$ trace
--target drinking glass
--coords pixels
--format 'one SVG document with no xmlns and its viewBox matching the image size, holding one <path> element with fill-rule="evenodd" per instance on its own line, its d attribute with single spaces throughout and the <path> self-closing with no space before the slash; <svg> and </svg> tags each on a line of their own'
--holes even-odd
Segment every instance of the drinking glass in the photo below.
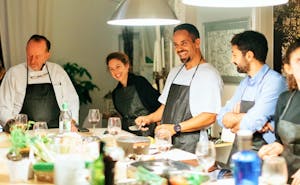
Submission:
<svg viewBox="0 0 300 185">
<path fill-rule="evenodd" d="M 283 157 L 279 156 L 274 156 L 266 158 L 263 162 L 261 180 L 263 185 L 284 185 L 287 183 L 288 175 L 287 165 L 285 160 Z"/>
<path fill-rule="evenodd" d="M 109 134 L 113 135 L 117 135 L 118 134 L 121 132 L 121 119 L 118 117 L 110 117 L 108 120 L 108 125 L 107 127 Z"/>
<path fill-rule="evenodd" d="M 160 129 L 155 132 L 155 144 L 157 148 L 158 151 L 162 153 L 163 156 L 167 151 L 169 151 L 171 149 L 172 145 L 172 137 L 170 131 L 166 129 Z M 165 158 L 165 156 L 162 157 Z"/>
<path fill-rule="evenodd" d="M 26 114 L 17 114 L 14 119 L 13 127 L 14 125 L 14 127 L 22 129 L 24 131 L 26 130 L 28 125 L 27 126 L 28 118 Z"/>
<path fill-rule="evenodd" d="M 216 151 L 214 143 L 210 141 L 206 141 L 208 142 L 199 142 L 197 143 L 195 153 L 198 159 L 199 164 L 202 168 L 203 166 L 204 171 L 207 173 L 209 168 L 213 166 L 215 162 L 216 156 Z"/>
<path fill-rule="evenodd" d="M 47 124 L 47 122 L 35 122 L 33 126 L 33 131 L 35 135 L 41 137 L 46 136 L 48 127 Z"/>
<path fill-rule="evenodd" d="M 101 118 L 101 115 L 99 109 L 89 109 L 88 116 L 88 122 L 93 125 L 93 133 L 95 136 L 95 130 L 96 124 L 100 122 Z"/>
</svg>

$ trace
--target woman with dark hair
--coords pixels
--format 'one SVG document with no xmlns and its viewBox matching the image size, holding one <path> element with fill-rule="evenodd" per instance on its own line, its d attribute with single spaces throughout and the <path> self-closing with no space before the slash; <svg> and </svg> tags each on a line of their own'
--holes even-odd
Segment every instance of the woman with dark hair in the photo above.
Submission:
<svg viewBox="0 0 300 185">
<path fill-rule="evenodd" d="M 266 145 L 261 148 L 258 153 L 261 158 L 264 158 L 269 156 L 280 155 L 284 156 L 287 162 L 288 167 L 289 175 L 292 179 L 292 185 L 300 185 L 300 108 L 299 110 L 300 102 L 300 40 L 298 40 L 290 46 L 286 52 L 286 56 L 283 62 L 283 68 L 286 74 L 287 78 L 288 88 L 289 90 L 281 94 L 278 100 L 275 115 L 275 132 L 277 141 L 271 144 Z"/>
<path fill-rule="evenodd" d="M 129 72 L 130 66 L 129 59 L 127 55 L 121 52 L 114 52 L 109 54 L 106 58 L 106 63 L 111 74 L 113 78 L 119 82 L 116 88 L 113 90 L 112 95 L 113 102 L 116 109 L 122 116 L 122 129 L 138 135 L 148 135 L 153 136 L 154 134 L 155 124 L 151 124 L 148 129 L 142 129 L 148 131 L 134 131 L 128 127 L 135 126 L 135 119 L 139 116 L 151 113 L 155 111 L 160 105 L 158 101 L 158 97 L 160 96 L 160 93 L 152 87 L 152 86 L 144 77 L 140 76 L 134 74 Z"/>
</svg>

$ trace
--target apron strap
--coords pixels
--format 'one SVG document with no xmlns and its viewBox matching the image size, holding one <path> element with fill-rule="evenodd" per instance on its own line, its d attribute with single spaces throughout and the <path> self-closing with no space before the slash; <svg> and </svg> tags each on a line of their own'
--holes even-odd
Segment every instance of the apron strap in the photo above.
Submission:
<svg viewBox="0 0 300 185">
<path fill-rule="evenodd" d="M 175 80 L 182 69 L 183 69 L 184 65 L 184 64 L 180 67 L 179 71 L 178 71 L 173 79 L 171 84 L 173 84 L 174 80 Z"/>
<path fill-rule="evenodd" d="M 270 67 L 264 74 L 258 83 L 259 85 L 261 83 L 267 74 L 270 70 Z M 242 94 L 241 97 L 241 101 L 242 99 L 244 94 L 248 86 L 248 84 L 244 89 Z M 249 82 L 249 79 L 248 80 Z M 256 98 L 256 95 L 255 96 Z"/>
<path fill-rule="evenodd" d="M 47 71 L 47 72 L 49 75 L 50 82 L 52 85 L 53 87 L 53 85 L 50 73 L 48 69 L 47 63 L 46 65 L 45 63 Z"/>
<path fill-rule="evenodd" d="M 173 79 L 171 84 L 173 84 L 173 83 L 177 77 L 178 75 L 181 71 L 185 65 L 183 64 L 179 70 L 176 74 L 174 78 Z M 193 72 L 192 78 L 189 85 L 190 86 L 193 79 L 199 66 L 199 63 L 198 63 L 194 73 Z"/>
</svg>

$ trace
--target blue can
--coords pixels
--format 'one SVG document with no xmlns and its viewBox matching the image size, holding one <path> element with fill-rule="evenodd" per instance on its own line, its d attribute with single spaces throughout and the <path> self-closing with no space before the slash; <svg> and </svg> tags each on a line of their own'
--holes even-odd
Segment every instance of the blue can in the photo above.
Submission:
<svg viewBox="0 0 300 185">
<path fill-rule="evenodd" d="M 232 156 L 232 166 L 235 183 L 235 185 L 258 185 L 259 183 L 259 177 L 261 174 L 261 160 L 258 156 L 256 152 L 248 150 L 244 150 L 236 153 Z"/>
</svg>

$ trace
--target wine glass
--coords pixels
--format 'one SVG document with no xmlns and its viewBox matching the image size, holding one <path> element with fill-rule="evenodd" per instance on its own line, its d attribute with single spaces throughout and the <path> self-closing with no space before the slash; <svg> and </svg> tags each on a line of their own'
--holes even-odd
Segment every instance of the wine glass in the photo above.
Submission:
<svg viewBox="0 0 300 185">
<path fill-rule="evenodd" d="M 100 122 L 101 118 L 101 115 L 99 109 L 89 109 L 88 116 L 88 122 L 93 125 L 93 135 L 95 135 L 95 130 L 96 124 Z"/>
<path fill-rule="evenodd" d="M 216 151 L 214 143 L 210 141 L 206 141 L 208 142 L 199 142 L 197 143 L 195 153 L 198 159 L 199 164 L 204 170 L 204 172 L 208 173 L 208 169 L 214 165 L 216 157 Z"/>
<path fill-rule="evenodd" d="M 18 128 L 19 128 L 24 131 L 27 129 L 28 125 L 27 126 L 28 118 L 26 114 L 17 114 L 14 119 L 13 127 Z"/>
<path fill-rule="evenodd" d="M 158 129 L 160 130 L 156 130 L 155 135 L 155 144 L 157 148 L 157 150 L 163 154 L 171 149 L 172 145 L 172 137 L 170 131 L 166 129 Z"/>
<path fill-rule="evenodd" d="M 117 135 L 118 134 L 121 132 L 121 119 L 118 117 L 110 117 L 108 120 L 108 125 L 107 127 L 109 134 L 113 135 Z"/>
<path fill-rule="evenodd" d="M 263 185 L 284 185 L 287 183 L 288 175 L 287 165 L 285 160 L 283 157 L 279 156 L 272 156 L 267 158 L 263 161 L 262 172 L 261 180 Z"/>
<path fill-rule="evenodd" d="M 47 122 L 35 122 L 33 126 L 33 130 L 35 135 L 41 137 L 45 136 L 47 133 L 48 125 L 47 127 Z"/>
</svg>

